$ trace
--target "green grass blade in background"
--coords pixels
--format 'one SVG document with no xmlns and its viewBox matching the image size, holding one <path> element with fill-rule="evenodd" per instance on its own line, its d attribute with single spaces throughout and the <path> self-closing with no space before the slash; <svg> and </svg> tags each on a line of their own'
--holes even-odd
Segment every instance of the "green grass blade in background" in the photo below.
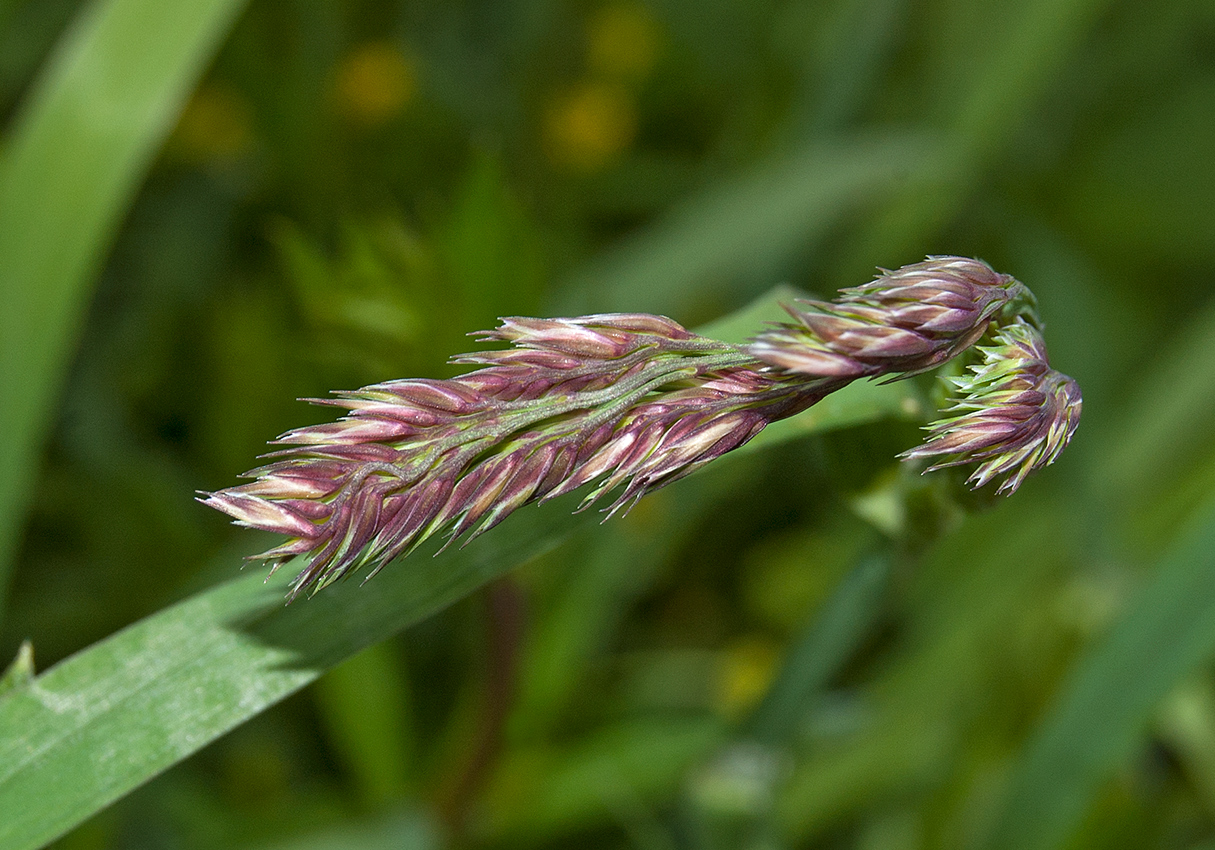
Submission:
<svg viewBox="0 0 1215 850">
<path fill-rule="evenodd" d="M 361 799 L 369 809 L 375 810 L 404 797 L 411 788 L 411 780 L 417 769 L 416 738 L 412 728 L 413 702 L 397 642 L 386 641 L 371 646 L 333 668 L 317 682 L 313 692 L 325 737 L 334 758 L 351 777 Z"/>
<path fill-rule="evenodd" d="M 556 308 L 563 314 L 613 310 L 643 311 L 674 314 L 684 305 L 700 300 L 713 286 L 739 291 L 734 278 L 753 276 L 756 268 L 765 269 L 778 259 L 811 246 L 843 216 L 924 167 L 940 168 L 937 144 L 921 134 L 895 134 L 879 137 L 813 144 L 794 154 L 768 160 L 746 174 L 688 199 L 663 219 L 589 265 L 577 275 Z"/>
<path fill-rule="evenodd" d="M 1095 487 L 1100 492 L 1121 493 L 1141 488 L 1144 482 L 1168 482 L 1178 470 L 1191 461 L 1194 447 L 1210 445 L 1210 423 L 1215 416 L 1215 386 L 1210 378 L 1215 372 L 1215 303 L 1211 303 L 1166 343 L 1149 375 L 1137 382 L 1137 390 L 1126 404 L 1129 414 L 1120 418 L 1118 431 L 1107 440 L 1109 449 L 1096 469 Z"/>
<path fill-rule="evenodd" d="M 1071 58 L 1109 4 L 1109 0 L 1038 0 L 1009 7 L 1014 10 L 1011 25 L 989 29 L 987 16 L 978 16 L 984 28 L 971 34 L 991 50 L 984 62 L 976 64 L 965 43 L 936 44 L 946 65 L 963 66 L 964 71 L 951 70 L 946 77 L 965 86 L 953 96 L 942 98 L 948 109 L 940 119 L 950 141 L 944 168 L 938 160 L 917 171 L 874 221 L 857 236 L 843 256 L 848 265 L 841 271 L 847 280 L 859 272 L 858 264 L 895 265 L 913 260 L 958 211 L 983 174 L 1018 137 L 1009 130 L 1024 123 L 1056 80 L 1060 68 Z"/>
<path fill-rule="evenodd" d="M 784 27 L 790 51 L 799 55 L 802 72 L 800 97 L 791 122 L 797 134 L 807 137 L 840 133 L 858 121 L 869 99 L 896 55 L 900 25 L 908 14 L 909 0 L 850 0 L 834 10 L 826 29 L 831 37 L 820 43 L 820 51 L 807 51 L 806 47 L 817 33 L 821 37 L 824 9 L 813 4 L 805 4 L 795 15 L 793 27 Z"/>
<path fill-rule="evenodd" d="M 888 554 L 862 556 L 814 611 L 791 644 L 775 678 L 761 702 L 690 779 L 683 808 L 686 830 L 697 837 L 692 846 L 706 847 L 779 846 L 773 808 L 780 788 L 787 782 L 786 767 L 793 763 L 809 714 L 818 707 L 829 686 L 867 638 L 872 635 L 886 607 L 891 568 Z"/>
<path fill-rule="evenodd" d="M 486 832 L 503 836 L 508 846 L 580 846 L 576 843 L 561 845 L 549 844 L 554 838 L 609 813 L 635 840 L 623 846 L 655 846 L 652 839 L 663 833 L 645 801 L 675 793 L 689 770 L 721 741 L 726 730 L 723 721 L 710 715 L 660 716 L 625 718 L 601 725 L 574 746 L 519 748 L 504 763 L 496 781 L 487 788 L 481 823 Z M 510 781 L 522 774 L 527 776 L 527 782 Z M 647 843 L 637 842 L 644 837 L 650 839 Z"/>
<path fill-rule="evenodd" d="M 286 608 L 282 603 L 290 565 L 265 585 L 256 573 L 204 592 L 153 615 L 62 662 L 0 700 L 0 849 L 31 850 L 56 837 L 154 776 L 310 682 L 345 658 L 463 597 L 496 576 L 545 551 L 595 516 L 569 514 L 574 503 L 567 499 L 521 512 L 473 546 L 431 559 L 420 554 L 387 570 L 366 588 L 350 582 Z M 903 398 L 902 385 L 875 386 L 872 391 Z M 838 413 L 852 422 L 857 416 L 845 407 Z M 757 440 L 733 454 L 755 450 Z M 835 423 L 819 419 L 823 429 Z"/>
<path fill-rule="evenodd" d="M 1215 652 L 1215 504 L 1208 503 L 1198 520 L 1164 557 L 1155 575 L 1132 601 L 1129 609 L 1108 635 L 1085 656 L 1061 690 L 1055 704 L 1034 735 L 1012 779 L 1005 809 L 987 844 L 993 850 L 1046 850 L 1065 846 L 1101 785 L 1140 745 L 1153 711 L 1172 688 Z"/>
<path fill-rule="evenodd" d="M 783 743 L 793 736 L 797 725 L 816 695 L 823 691 L 856 650 L 880 615 L 890 576 L 889 557 L 873 556 L 863 560 L 847 574 L 811 619 L 799 639 L 792 647 L 775 681 L 744 727 L 745 734 L 765 744 Z"/>
<path fill-rule="evenodd" d="M 570 567 L 568 581 L 549 608 L 533 614 L 525 642 L 526 663 L 522 665 L 511 720 L 511 734 L 518 739 L 542 739 L 546 725 L 584 697 L 588 670 L 611 643 L 630 607 L 652 589 L 672 555 L 694 535 L 700 518 L 739 489 L 756 470 L 743 454 L 741 461 L 717 464 L 709 474 L 691 476 L 675 488 L 650 495 L 642 513 L 626 517 L 606 535 L 592 527 L 566 543 Z"/>
<path fill-rule="evenodd" d="M 87 302 L 91 282 L 153 156 L 173 124 L 189 92 L 244 3 L 240 0 L 98 0 L 89 5 L 60 43 L 19 114 L 0 161 L 0 329 L 0 507 L 0 605 L 45 436 Z"/>
<path fill-rule="evenodd" d="M 903 801 L 929 789 L 940 789 L 943 777 L 965 769 L 954 759 L 958 750 L 973 743 L 976 698 L 999 700 L 1004 692 L 993 688 L 993 669 L 1007 677 L 1006 655 L 989 649 L 1009 645 L 1037 588 L 1057 574 L 1075 545 L 1061 509 L 1034 500 L 1008 499 L 985 512 L 970 515 L 889 584 L 890 623 L 903 630 L 901 645 L 863 685 L 843 687 L 829 712 L 852 729 L 851 733 L 806 739 L 814 748 L 810 757 L 798 760 L 778 796 L 775 814 L 790 846 L 811 846 L 856 817 L 865 817 L 877 800 Z M 912 844 L 878 842 L 870 846 L 917 846 Z M 962 805 L 979 812 L 970 797 Z"/>
<path fill-rule="evenodd" d="M 420 812 L 404 811 L 389 816 L 344 824 L 335 829 L 312 833 L 299 838 L 256 847 L 256 850 L 441 850 L 444 844 L 438 827 Z"/>
</svg>

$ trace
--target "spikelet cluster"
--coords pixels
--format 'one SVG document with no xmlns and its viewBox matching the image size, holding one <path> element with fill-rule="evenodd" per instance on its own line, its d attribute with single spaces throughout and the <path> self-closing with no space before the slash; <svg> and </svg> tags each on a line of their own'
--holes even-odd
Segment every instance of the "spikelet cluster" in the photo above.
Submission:
<svg viewBox="0 0 1215 850">
<path fill-rule="evenodd" d="M 508 318 L 495 330 L 476 334 L 486 340 L 511 343 L 510 349 L 461 355 L 452 362 L 481 367 L 454 380 L 394 380 L 312 402 L 346 409 L 341 421 L 291 431 L 274 442 L 285 447 L 266 456 L 272 462 L 245 475 L 253 482 L 204 495 L 203 502 L 232 516 L 238 524 L 287 534 L 290 540 L 256 557 L 276 564 L 293 555 L 312 553 L 311 561 L 292 586 L 292 594 L 321 587 L 365 566 L 373 573 L 438 532 L 471 540 L 526 503 L 554 498 L 596 481 L 583 507 L 618 489 L 610 514 L 625 509 L 646 493 L 671 482 L 748 441 L 769 422 L 808 407 L 841 383 L 766 369 L 738 347 L 695 335 L 665 317 L 642 314 L 608 314 L 567 319 Z"/>
<path fill-rule="evenodd" d="M 393 380 L 311 402 L 345 410 L 340 420 L 281 435 L 266 465 L 245 474 L 248 483 L 203 495 L 202 502 L 231 516 L 240 525 L 283 533 L 287 541 L 255 557 L 277 566 L 294 555 L 308 555 L 308 564 L 292 583 L 291 598 L 365 568 L 368 577 L 438 533 L 470 541 L 522 506 L 590 486 L 582 509 L 615 492 L 608 516 L 627 509 L 645 494 L 680 478 L 750 440 L 769 423 L 795 414 L 858 378 L 903 377 L 939 366 L 966 350 L 995 327 L 994 345 L 981 349 L 984 361 L 956 383 L 961 393 L 949 417 L 931 426 L 927 443 L 904 457 L 937 459 L 933 469 L 976 461 L 975 487 L 1006 475 L 999 491 L 1012 493 L 1030 471 L 1051 463 L 1066 445 L 1078 422 L 1081 404 L 1076 382 L 1049 368 L 1040 334 L 1019 316 L 1032 313 L 1032 295 L 1017 281 L 974 259 L 934 256 L 843 292 L 835 302 L 807 301 L 788 309 L 795 322 L 771 326 L 743 347 L 696 335 L 668 318 L 646 314 L 607 314 L 559 319 L 507 318 L 498 328 L 473 335 L 509 347 L 459 356 L 452 361 L 474 369 L 452 380 Z"/>
<path fill-rule="evenodd" d="M 926 471 L 972 463 L 979 463 L 967 482 L 976 488 L 1004 475 L 996 492 L 1010 494 L 1016 491 L 1029 473 L 1053 463 L 1068 444 L 1078 424 L 1082 408 L 1082 396 L 1076 381 L 1050 367 L 1044 342 L 1038 330 L 1020 318 L 996 332 L 993 345 L 979 347 L 984 359 L 961 377 L 948 379 L 959 391 L 945 417 L 927 426 L 929 433 L 926 443 L 901 455 L 906 459 L 929 458 L 937 459 Z"/>
<path fill-rule="evenodd" d="M 978 260 L 958 257 L 931 257 L 922 262 L 885 272 L 866 285 L 843 290 L 834 302 L 806 300 L 785 308 L 796 321 L 772 326 L 754 339 L 747 349 L 754 357 L 779 368 L 815 376 L 856 378 L 889 375 L 904 377 L 937 368 L 970 347 L 983 336 L 994 319 L 1032 307 L 1032 296 L 1022 283 Z"/>
</svg>

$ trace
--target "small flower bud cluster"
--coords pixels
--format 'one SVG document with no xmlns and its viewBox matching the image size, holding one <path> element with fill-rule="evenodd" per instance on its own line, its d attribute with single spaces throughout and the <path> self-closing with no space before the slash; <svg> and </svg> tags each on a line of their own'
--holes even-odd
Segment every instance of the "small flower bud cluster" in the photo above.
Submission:
<svg viewBox="0 0 1215 850">
<path fill-rule="evenodd" d="M 1029 473 L 1053 463 L 1067 445 L 1078 424 L 1082 408 L 1081 391 L 1074 380 L 1049 367 L 1043 338 L 1029 323 L 1019 319 L 997 331 L 993 345 L 980 347 L 984 362 L 970 367 L 967 374 L 950 380 L 961 393 L 946 413 L 956 413 L 926 427 L 930 434 L 925 444 L 901 455 L 904 459 L 939 458 L 927 471 L 976 462 L 980 464 L 967 480 L 977 489 L 999 476 L 1006 476 L 996 492 L 1013 494 Z"/>
<path fill-rule="evenodd" d="M 476 538 L 525 503 L 548 500 L 598 480 L 583 509 L 619 486 L 623 489 L 609 511 L 625 509 L 646 493 L 671 482 L 748 441 L 769 422 L 806 408 L 841 383 L 764 369 L 736 346 L 694 335 L 667 318 L 642 314 L 610 314 L 569 319 L 507 318 L 498 329 L 477 334 L 484 339 L 511 343 L 513 348 L 459 356 L 453 362 L 483 367 L 453 380 L 395 380 L 313 402 L 345 408 L 349 413 L 337 422 L 294 430 L 275 441 L 289 447 L 272 453 L 272 463 L 246 474 L 255 481 L 207 495 L 203 502 L 234 517 L 238 524 L 288 534 L 291 540 L 255 557 L 277 563 L 293 555 L 311 553 L 311 561 L 292 586 L 292 594 L 323 586 L 359 568 L 370 567 L 370 575 L 440 531 Z"/>
<path fill-rule="evenodd" d="M 956 257 L 930 257 L 925 261 L 883 273 L 869 284 L 844 290 L 835 302 L 802 300 L 803 309 L 786 307 L 796 322 L 777 325 L 757 336 L 746 349 L 756 358 L 780 368 L 814 376 L 856 378 L 895 374 L 906 376 L 927 371 L 946 363 L 980 339 L 992 321 L 1010 309 L 1019 309 L 1033 298 L 1021 283 L 978 260 Z"/>
</svg>

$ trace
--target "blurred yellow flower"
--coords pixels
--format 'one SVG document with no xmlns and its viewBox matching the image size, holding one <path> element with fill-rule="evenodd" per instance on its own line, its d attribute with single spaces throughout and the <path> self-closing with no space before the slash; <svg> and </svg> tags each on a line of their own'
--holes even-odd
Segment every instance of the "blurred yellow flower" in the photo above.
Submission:
<svg viewBox="0 0 1215 850">
<path fill-rule="evenodd" d="M 578 171 L 589 172 L 601 169 L 631 145 L 636 134 L 637 112 L 632 96 L 620 86 L 589 82 L 551 101 L 546 113 L 543 128 L 546 151 L 556 165 Z"/>
<path fill-rule="evenodd" d="M 652 68 L 659 50 L 659 34 L 657 24 L 644 6 L 631 2 L 616 2 L 603 7 L 592 16 L 588 24 L 587 43 L 587 65 L 591 72 L 600 76 L 639 79 L 645 77 Z"/>
<path fill-rule="evenodd" d="M 723 654 L 719 671 L 716 703 L 720 713 L 729 718 L 739 718 L 755 707 L 767 691 L 776 673 L 779 651 L 777 644 L 769 639 L 757 636 L 747 636 L 737 640 L 726 648 Z"/>
<path fill-rule="evenodd" d="M 369 125 L 380 124 L 399 114 L 416 94 L 417 80 L 415 67 L 398 46 L 390 42 L 370 42 L 357 47 L 340 61 L 335 69 L 333 93 L 338 110 L 353 121 Z"/>
<path fill-rule="evenodd" d="M 195 162 L 212 162 L 236 159 L 252 146 L 253 135 L 250 107 L 243 97 L 228 88 L 213 84 L 206 84 L 198 89 L 183 111 L 173 136 L 171 146 L 185 159 Z"/>
</svg>

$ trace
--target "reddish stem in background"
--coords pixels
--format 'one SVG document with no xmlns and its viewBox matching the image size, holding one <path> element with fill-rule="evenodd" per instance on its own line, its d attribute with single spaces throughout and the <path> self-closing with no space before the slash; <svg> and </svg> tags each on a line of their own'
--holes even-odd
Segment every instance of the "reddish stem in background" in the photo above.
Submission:
<svg viewBox="0 0 1215 850">
<path fill-rule="evenodd" d="M 510 576 L 503 576 L 486 587 L 484 609 L 486 648 L 485 694 L 480 722 L 466 762 L 456 776 L 438 796 L 436 806 L 439 817 L 453 837 L 464 832 L 464 816 L 483 784 L 502 746 L 504 728 L 514 701 L 519 668 L 520 650 L 527 620 L 527 609 L 525 595 Z"/>
</svg>

